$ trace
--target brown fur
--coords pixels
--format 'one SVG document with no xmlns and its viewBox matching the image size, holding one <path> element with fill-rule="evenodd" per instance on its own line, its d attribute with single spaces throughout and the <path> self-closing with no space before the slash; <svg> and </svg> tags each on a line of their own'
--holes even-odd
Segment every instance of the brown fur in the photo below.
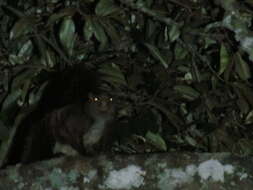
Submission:
<svg viewBox="0 0 253 190">
<path fill-rule="evenodd" d="M 80 153 L 93 153 L 97 151 L 105 150 L 106 145 L 110 144 L 112 138 L 114 114 L 115 114 L 114 107 L 112 100 L 109 96 L 105 95 L 95 96 L 91 94 L 89 96 L 89 100 L 69 105 L 54 111 L 46 116 L 45 121 L 46 127 L 48 128 L 55 140 L 61 143 L 70 145 Z"/>
</svg>

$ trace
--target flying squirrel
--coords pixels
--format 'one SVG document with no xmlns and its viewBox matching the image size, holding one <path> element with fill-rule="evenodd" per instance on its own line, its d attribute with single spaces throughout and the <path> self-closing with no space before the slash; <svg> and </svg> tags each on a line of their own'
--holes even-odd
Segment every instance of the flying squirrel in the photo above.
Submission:
<svg viewBox="0 0 253 190">
<path fill-rule="evenodd" d="M 82 102 L 77 103 L 65 106 L 64 107 L 54 111 L 46 116 L 44 121 L 46 126 L 53 136 L 57 143 L 54 152 L 62 152 L 71 155 L 79 153 L 82 154 L 94 154 L 98 152 L 104 151 L 107 147 L 113 140 L 114 125 L 115 115 L 115 108 L 112 97 L 107 94 L 103 93 L 99 95 L 95 95 L 90 93 L 88 97 L 88 101 Z M 70 151 L 68 145 L 75 149 Z"/>
<path fill-rule="evenodd" d="M 95 70 L 88 69 L 84 66 L 77 66 L 70 70 L 60 78 L 60 82 L 71 81 L 69 86 L 72 86 L 67 90 L 64 88 L 66 94 L 63 99 L 66 105 L 62 104 L 56 109 L 46 114 L 43 120 L 43 124 L 47 131 L 49 131 L 49 137 L 50 135 L 57 144 L 54 148 L 54 152 L 62 152 L 72 155 L 71 151 L 65 151 L 63 145 L 71 146 L 78 154 L 94 154 L 106 150 L 113 140 L 115 128 L 115 103 L 112 95 L 108 93 L 108 89 L 101 89 L 105 83 L 102 79 L 102 74 Z M 60 143 L 61 149 L 56 148 Z M 74 96 L 75 101 L 70 100 Z M 57 95 L 61 96 L 62 94 Z"/>
<path fill-rule="evenodd" d="M 30 127 L 30 138 L 27 139 L 24 146 L 24 151 L 21 156 L 20 160 L 24 163 L 29 163 L 33 161 L 50 158 L 55 153 L 63 153 L 69 155 L 77 154 L 86 155 L 93 155 L 102 152 L 107 151 L 114 139 L 115 135 L 115 103 L 112 97 L 108 92 L 108 90 L 101 90 L 102 82 L 99 77 L 100 73 L 91 71 L 81 67 L 75 67 L 74 69 L 70 69 L 66 74 L 62 74 L 50 83 L 45 91 L 47 92 L 42 96 L 38 110 L 46 114 L 35 124 L 33 121 Z"/>
</svg>

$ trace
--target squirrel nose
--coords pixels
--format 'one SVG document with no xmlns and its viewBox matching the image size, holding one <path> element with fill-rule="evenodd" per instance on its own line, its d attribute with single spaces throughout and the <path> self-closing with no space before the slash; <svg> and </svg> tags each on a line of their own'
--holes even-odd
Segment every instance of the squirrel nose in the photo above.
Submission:
<svg viewBox="0 0 253 190">
<path fill-rule="evenodd" d="M 107 108 L 107 103 L 105 102 L 101 102 L 101 110 L 105 111 Z"/>
</svg>

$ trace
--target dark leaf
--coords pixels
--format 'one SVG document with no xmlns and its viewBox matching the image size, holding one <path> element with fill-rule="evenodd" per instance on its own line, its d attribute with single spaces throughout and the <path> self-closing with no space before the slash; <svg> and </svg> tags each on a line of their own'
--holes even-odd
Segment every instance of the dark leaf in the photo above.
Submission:
<svg viewBox="0 0 253 190">
<path fill-rule="evenodd" d="M 144 43 L 144 44 L 148 49 L 154 58 L 158 59 L 162 65 L 166 68 L 168 68 L 168 64 L 166 59 L 161 53 L 158 48 L 148 43 Z"/>
<path fill-rule="evenodd" d="M 117 65 L 113 64 L 104 64 L 99 70 L 103 75 L 104 73 L 104 75 L 103 79 L 109 82 L 110 83 L 116 84 L 119 85 L 124 85 L 126 86 L 127 84 L 124 76 L 120 69 Z"/>
<path fill-rule="evenodd" d="M 251 74 L 250 69 L 248 63 L 247 63 L 242 59 L 240 54 L 238 53 L 235 54 L 236 59 L 234 60 L 236 60 L 235 65 L 236 66 L 235 69 L 238 74 L 242 80 L 246 80 L 250 78 L 251 78 Z"/>
<path fill-rule="evenodd" d="M 75 34 L 75 26 L 74 22 L 71 17 L 65 17 L 62 23 L 61 24 L 59 36 L 61 43 L 62 44 L 64 48 L 70 56 L 73 54 L 73 50 L 75 42 L 76 37 Z"/>
<path fill-rule="evenodd" d="M 96 15 L 103 16 L 107 16 L 112 14 L 120 10 L 116 5 L 115 5 L 113 0 L 100 0 L 96 7 L 95 11 Z"/>
<path fill-rule="evenodd" d="M 14 24 L 14 25 L 11 31 L 10 32 L 10 39 L 15 39 L 32 31 L 32 27 L 34 27 L 36 23 L 36 18 L 32 17 L 25 17 L 20 19 Z"/>
<path fill-rule="evenodd" d="M 145 137 L 149 143 L 156 147 L 159 150 L 163 151 L 167 151 L 167 147 L 165 142 L 163 138 L 158 134 L 153 133 L 149 131 L 148 131 L 145 136 Z"/>
<path fill-rule="evenodd" d="M 198 98 L 199 98 L 200 94 L 200 93 L 191 87 L 190 86 L 182 85 L 176 85 L 174 88 L 174 90 L 178 92 L 185 98 L 190 100 L 194 100 Z"/>
</svg>

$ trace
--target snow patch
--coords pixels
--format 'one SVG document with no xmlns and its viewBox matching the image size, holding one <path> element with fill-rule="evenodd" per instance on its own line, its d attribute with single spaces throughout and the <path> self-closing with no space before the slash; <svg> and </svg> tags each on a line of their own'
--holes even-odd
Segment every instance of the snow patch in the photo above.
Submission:
<svg viewBox="0 0 253 190">
<path fill-rule="evenodd" d="M 159 189 L 164 190 L 172 190 L 181 185 L 182 184 L 191 182 L 193 179 L 192 175 L 193 177 L 195 170 L 194 172 L 194 167 L 190 167 L 189 169 L 188 167 L 188 172 L 186 172 L 182 169 L 165 169 L 163 173 L 159 176 L 159 180 L 158 185 Z"/>
<path fill-rule="evenodd" d="M 83 181 L 83 183 L 90 183 L 93 178 L 97 175 L 97 171 L 95 170 L 91 170 L 91 172 L 90 170 L 86 176 L 84 176 Z"/>
<path fill-rule="evenodd" d="M 224 182 L 224 175 L 225 173 L 232 174 L 234 169 L 232 165 L 227 165 L 223 166 L 219 161 L 211 159 L 201 163 L 198 168 L 198 173 L 201 178 L 202 182 L 204 180 L 211 179 L 214 181 L 219 182 L 217 181 Z"/>
<path fill-rule="evenodd" d="M 128 167 L 118 170 L 119 171 L 114 170 L 110 172 L 108 177 L 107 178 L 104 183 L 107 188 L 114 189 L 128 189 L 137 188 L 144 184 L 144 177 L 146 174 L 147 173 L 140 168 L 140 167 L 133 165 L 129 165 Z"/>
<path fill-rule="evenodd" d="M 212 160 L 208 160 L 201 163 L 197 166 L 193 164 L 189 165 L 184 169 L 179 168 L 165 169 L 161 174 L 159 177 L 158 188 L 164 190 L 172 190 L 177 188 L 184 184 L 193 182 L 193 177 L 197 174 L 200 178 L 201 182 L 203 182 L 206 180 L 212 180 L 215 182 L 224 182 L 224 175 L 227 174 L 233 174 L 235 169 L 232 165 L 226 164 L 228 165 L 222 165 L 218 160 L 210 159 Z"/>
</svg>

